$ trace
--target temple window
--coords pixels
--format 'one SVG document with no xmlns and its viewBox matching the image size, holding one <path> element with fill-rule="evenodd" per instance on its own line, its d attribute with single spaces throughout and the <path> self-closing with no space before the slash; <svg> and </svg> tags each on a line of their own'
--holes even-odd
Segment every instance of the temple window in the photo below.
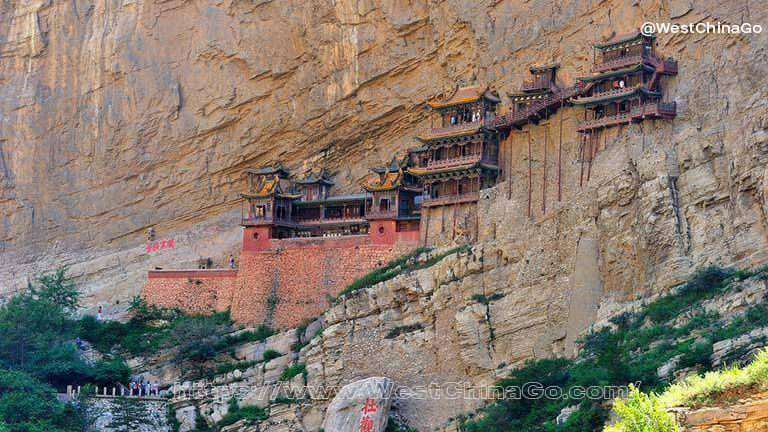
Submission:
<svg viewBox="0 0 768 432">
<path fill-rule="evenodd" d="M 389 211 L 389 199 L 387 198 L 381 198 L 379 202 L 379 210 L 383 212 L 388 211 Z"/>
</svg>

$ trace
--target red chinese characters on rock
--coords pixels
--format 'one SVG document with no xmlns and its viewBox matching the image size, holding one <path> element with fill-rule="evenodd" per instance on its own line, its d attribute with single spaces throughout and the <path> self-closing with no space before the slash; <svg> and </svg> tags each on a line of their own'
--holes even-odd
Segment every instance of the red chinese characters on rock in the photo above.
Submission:
<svg viewBox="0 0 768 432">
<path fill-rule="evenodd" d="M 156 252 L 163 249 L 170 249 L 174 247 L 174 238 L 165 239 L 154 242 L 148 242 L 146 246 L 146 252 L 148 253 L 152 252 Z"/>
<path fill-rule="evenodd" d="M 378 406 L 373 399 L 367 398 L 362 409 L 363 416 L 361 419 L 359 432 L 373 432 L 375 425 L 373 419 L 369 415 L 370 413 L 374 413 L 378 410 Z"/>
</svg>

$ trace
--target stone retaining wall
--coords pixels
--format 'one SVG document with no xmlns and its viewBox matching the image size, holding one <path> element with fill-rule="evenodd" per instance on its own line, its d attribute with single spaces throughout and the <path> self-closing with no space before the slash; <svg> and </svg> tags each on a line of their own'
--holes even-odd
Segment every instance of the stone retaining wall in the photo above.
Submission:
<svg viewBox="0 0 768 432">
<path fill-rule="evenodd" d="M 336 295 L 346 286 L 357 278 L 411 249 L 413 245 L 391 245 L 373 244 L 368 236 L 344 236 L 346 237 L 274 240 L 275 247 L 260 251 L 242 251 L 238 270 L 162 270 L 150 271 L 148 279 L 141 292 L 142 296 L 148 303 L 166 307 L 177 307 L 187 312 L 202 313 L 230 309 L 234 320 L 245 324 L 268 323 L 278 328 L 286 328 L 300 324 L 305 319 L 319 315 L 327 308 L 329 298 Z"/>
</svg>

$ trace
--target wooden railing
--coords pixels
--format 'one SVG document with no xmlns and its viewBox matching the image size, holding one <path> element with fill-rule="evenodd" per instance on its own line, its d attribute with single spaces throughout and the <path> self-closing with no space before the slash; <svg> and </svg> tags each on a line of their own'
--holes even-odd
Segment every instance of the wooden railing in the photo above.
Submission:
<svg viewBox="0 0 768 432">
<path fill-rule="evenodd" d="M 369 219 L 387 219 L 394 218 L 398 217 L 398 212 L 395 210 L 380 211 L 376 210 L 371 210 L 365 215 Z"/>
<path fill-rule="evenodd" d="M 676 102 L 656 102 L 646 104 L 633 108 L 632 112 L 632 116 L 636 118 L 641 117 L 653 116 L 660 117 L 674 117 L 676 114 Z"/>
<path fill-rule="evenodd" d="M 546 79 L 532 79 L 530 80 L 524 80 L 520 90 L 524 91 L 528 91 L 546 89 L 550 88 L 550 80 Z"/>
<path fill-rule="evenodd" d="M 677 61 L 671 60 L 662 60 L 661 63 L 663 66 L 663 72 L 670 74 L 677 74 L 678 72 L 678 65 Z"/>
<path fill-rule="evenodd" d="M 611 70 L 625 67 L 635 65 L 642 62 L 646 57 L 642 55 L 633 55 L 631 56 L 623 57 L 611 59 L 603 61 L 596 62 L 593 66 L 593 70 L 596 72 L 605 72 Z"/>
<path fill-rule="evenodd" d="M 253 217 L 243 216 L 241 223 L 243 225 L 264 225 L 276 223 L 286 223 L 290 224 L 292 221 L 287 218 L 274 218 L 270 216 L 264 217 Z"/>
<path fill-rule="evenodd" d="M 101 398 L 109 398 L 128 397 L 139 398 L 147 400 L 166 400 L 165 392 L 160 392 L 157 387 L 148 390 L 130 389 L 122 385 L 110 387 L 92 387 L 93 393 L 82 394 L 82 386 L 77 386 L 67 385 L 66 396 L 67 400 L 75 399 L 81 396 Z"/>
<path fill-rule="evenodd" d="M 480 126 L 484 125 L 483 119 L 473 122 L 467 122 L 455 124 L 437 128 L 433 128 L 423 135 L 440 135 L 452 133 L 457 132 L 464 130 L 471 130 Z"/>
<path fill-rule="evenodd" d="M 424 196 L 424 200 L 422 205 L 427 207 L 458 203 L 470 202 L 479 200 L 479 192 L 472 192 L 470 193 L 457 194 L 451 195 L 447 195 L 436 198 L 432 198 L 428 196 Z"/>
<path fill-rule="evenodd" d="M 673 60 L 665 60 L 659 59 L 655 57 L 649 57 L 649 62 L 660 72 L 664 74 L 672 75 L 676 75 L 678 72 L 678 65 L 677 61 Z"/>
<path fill-rule="evenodd" d="M 618 124 L 627 123 L 631 122 L 632 117 L 630 113 L 622 113 L 617 115 L 607 116 L 602 118 L 583 121 L 578 124 L 577 129 L 579 132 L 601 128 Z"/>
<path fill-rule="evenodd" d="M 637 84 L 639 85 L 625 87 L 621 88 L 612 89 L 599 92 L 594 92 L 589 96 L 584 98 L 591 99 L 596 99 L 608 96 L 616 96 L 625 94 L 629 94 L 637 90 L 638 87 L 642 86 L 642 84 Z"/>
<path fill-rule="evenodd" d="M 479 162 L 481 159 L 481 154 L 472 154 L 474 155 L 456 157 L 436 160 L 429 160 L 427 163 L 426 168 L 438 168 L 469 164 L 475 162 Z"/>
<path fill-rule="evenodd" d="M 522 109 L 518 110 L 486 120 L 485 126 L 491 128 L 502 128 L 524 124 L 531 118 L 538 116 L 547 109 L 558 105 L 567 99 L 581 93 L 583 88 L 578 84 L 561 89 L 543 98 L 536 100 L 526 107 Z"/>
<path fill-rule="evenodd" d="M 670 118 L 676 116 L 676 102 L 653 102 L 634 107 L 628 112 L 580 122 L 577 126 L 577 131 L 582 132 L 606 127 L 621 124 L 629 123 L 633 121 L 639 121 L 647 117 L 651 117 Z"/>
<path fill-rule="evenodd" d="M 256 225 L 269 224 L 274 223 L 275 219 L 270 216 L 243 216 L 242 219 L 241 225 Z"/>
<path fill-rule="evenodd" d="M 296 219 L 294 222 L 297 224 L 309 225 L 326 224 L 342 222 L 349 222 L 354 223 L 361 222 L 365 222 L 365 218 L 361 216 L 355 217 L 322 218 L 304 219 Z"/>
</svg>

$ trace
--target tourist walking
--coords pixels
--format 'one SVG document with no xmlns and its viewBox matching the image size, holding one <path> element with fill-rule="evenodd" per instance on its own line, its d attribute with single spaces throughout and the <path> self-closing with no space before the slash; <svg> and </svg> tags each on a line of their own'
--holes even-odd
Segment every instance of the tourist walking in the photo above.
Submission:
<svg viewBox="0 0 768 432">
<path fill-rule="evenodd" d="M 233 254 L 230 254 L 229 259 L 230 268 L 234 269 L 235 267 L 235 259 Z"/>
</svg>

